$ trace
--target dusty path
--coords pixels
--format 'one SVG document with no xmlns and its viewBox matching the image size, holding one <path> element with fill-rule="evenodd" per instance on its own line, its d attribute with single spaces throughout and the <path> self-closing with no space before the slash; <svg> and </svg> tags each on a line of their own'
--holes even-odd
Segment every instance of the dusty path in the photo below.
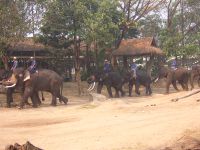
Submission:
<svg viewBox="0 0 200 150">
<path fill-rule="evenodd" d="M 110 99 L 97 105 L 89 103 L 78 105 L 71 105 L 75 103 L 71 101 L 68 106 L 61 105 L 57 107 L 50 107 L 49 105 L 35 109 L 30 109 L 18 110 L 14 108 L 10 109 L 4 108 L 0 108 L 0 149 L 4 149 L 6 144 L 17 142 L 24 143 L 28 140 L 32 142 L 33 144 L 46 150 L 117 150 L 134 150 L 159 149 L 172 143 L 183 136 L 191 133 L 200 131 L 200 121 L 199 117 L 200 113 L 200 102 L 196 102 L 200 98 L 200 94 L 198 94 L 177 102 L 170 102 L 171 99 L 177 96 L 187 94 L 187 92 L 180 92 L 167 95 L 159 94 L 154 94 L 149 97 L 144 96 L 140 97 L 127 97 L 120 99 Z"/>
</svg>

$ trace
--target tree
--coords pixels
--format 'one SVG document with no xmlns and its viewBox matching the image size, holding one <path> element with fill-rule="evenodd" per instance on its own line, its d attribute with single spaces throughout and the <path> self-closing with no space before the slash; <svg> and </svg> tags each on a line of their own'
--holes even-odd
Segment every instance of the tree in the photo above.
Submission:
<svg viewBox="0 0 200 150">
<path fill-rule="evenodd" d="M 2 59 L 4 63 L 5 68 L 8 69 L 8 65 L 5 58 L 5 52 L 11 42 L 19 40 L 19 39 L 24 37 L 25 29 L 25 23 L 21 16 L 22 15 L 19 10 L 18 3 L 20 1 L 10 0 L 2 0 L 0 3 L 0 52 L 0 56 Z"/>
</svg>

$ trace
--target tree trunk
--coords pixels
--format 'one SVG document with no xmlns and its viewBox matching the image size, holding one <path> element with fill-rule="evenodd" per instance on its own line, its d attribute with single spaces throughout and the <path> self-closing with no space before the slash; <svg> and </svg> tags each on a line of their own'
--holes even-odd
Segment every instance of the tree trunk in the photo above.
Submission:
<svg viewBox="0 0 200 150">
<path fill-rule="evenodd" d="M 81 82 L 80 66 L 80 39 L 77 38 L 76 29 L 76 23 L 74 19 L 74 44 L 75 60 L 75 76 L 78 88 L 78 91 L 79 97 L 83 92 L 84 94 Z"/>
<path fill-rule="evenodd" d="M 118 66 L 116 56 L 113 56 L 111 62 L 114 70 L 116 70 Z"/>
<path fill-rule="evenodd" d="M 9 70 L 8 64 L 8 60 L 7 56 L 2 56 L 1 59 L 2 57 L 2 61 L 4 65 L 5 70 Z"/>
<path fill-rule="evenodd" d="M 128 65 L 127 56 L 123 56 L 123 64 L 125 69 L 129 68 L 128 67 Z"/>
</svg>

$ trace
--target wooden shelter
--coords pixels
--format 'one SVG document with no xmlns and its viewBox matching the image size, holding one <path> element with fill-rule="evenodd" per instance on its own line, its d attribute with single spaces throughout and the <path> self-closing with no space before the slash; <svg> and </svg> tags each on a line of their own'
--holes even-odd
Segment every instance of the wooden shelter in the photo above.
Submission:
<svg viewBox="0 0 200 150">
<path fill-rule="evenodd" d="M 35 43 L 32 38 L 29 38 L 25 39 L 26 40 L 11 43 L 8 49 L 7 48 L 7 52 L 8 56 L 13 57 L 13 56 L 17 56 L 19 58 L 30 58 L 28 57 L 32 56 L 36 58 L 44 58 L 44 57 L 48 52 L 48 47 L 47 47 L 44 45 L 40 43 Z"/>
<path fill-rule="evenodd" d="M 161 49 L 157 48 L 157 45 L 154 37 L 149 37 L 145 38 L 133 39 L 128 39 L 122 40 L 118 49 L 113 52 L 113 55 L 116 56 L 137 56 L 154 55 L 163 55 L 163 53 Z"/>
<path fill-rule="evenodd" d="M 130 39 L 125 39 L 121 41 L 119 48 L 115 50 L 112 54 L 115 60 L 117 56 L 123 56 L 124 63 L 124 67 L 126 67 L 128 66 L 127 61 L 127 57 L 141 57 L 139 56 L 146 57 L 150 57 L 150 58 L 146 65 L 147 72 L 151 75 L 151 69 L 154 57 L 154 56 L 158 55 L 162 55 L 164 54 L 162 50 L 158 48 L 154 37 L 148 37 L 144 38 L 140 38 Z"/>
</svg>

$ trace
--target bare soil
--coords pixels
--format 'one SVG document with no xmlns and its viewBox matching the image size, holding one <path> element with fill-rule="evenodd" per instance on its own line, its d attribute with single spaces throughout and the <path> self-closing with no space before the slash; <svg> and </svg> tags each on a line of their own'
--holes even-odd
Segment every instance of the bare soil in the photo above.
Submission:
<svg viewBox="0 0 200 150">
<path fill-rule="evenodd" d="M 192 91 L 184 91 L 176 92 L 171 87 L 169 95 L 164 94 L 165 89 L 159 86 L 160 84 L 154 86 L 152 96 L 145 96 L 143 89 L 141 91 L 142 95 L 140 96 L 133 95 L 133 97 L 116 98 L 98 102 L 90 102 L 90 96 L 86 93 L 82 97 L 78 97 L 75 83 L 65 83 L 64 91 L 64 95 L 69 98 L 69 105 L 60 104 L 56 107 L 50 106 L 51 98 L 50 94 L 45 93 L 45 97 L 46 99 L 40 107 L 35 109 L 28 106 L 26 109 L 20 110 L 16 108 L 10 108 L 0 107 L 0 149 L 4 149 L 7 144 L 22 143 L 29 141 L 33 144 L 46 150 L 160 150 L 172 150 L 194 149 L 198 148 L 200 137 L 200 102 L 198 102 L 200 98 L 200 93 L 173 103 L 170 99 L 185 95 Z M 0 97 L 0 104 L 5 105 L 5 95 L 1 94 Z M 16 104 L 20 99 L 20 94 L 15 94 Z M 107 95 L 105 88 L 102 94 Z M 85 84 L 84 88 L 85 92 L 87 87 Z"/>
</svg>

